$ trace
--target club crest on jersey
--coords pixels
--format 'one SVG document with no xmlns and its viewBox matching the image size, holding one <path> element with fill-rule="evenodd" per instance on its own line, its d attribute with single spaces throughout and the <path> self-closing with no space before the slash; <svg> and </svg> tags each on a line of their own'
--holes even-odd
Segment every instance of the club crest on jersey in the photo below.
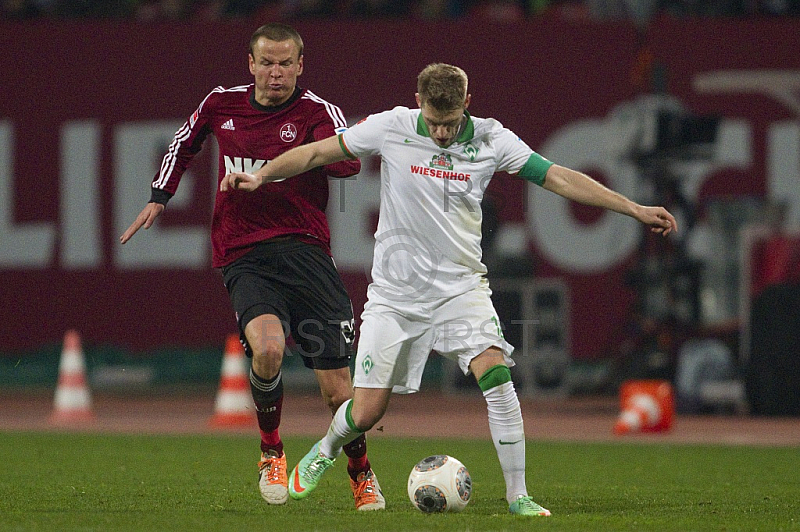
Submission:
<svg viewBox="0 0 800 532">
<path fill-rule="evenodd" d="M 474 162 L 475 158 L 477 155 L 479 150 L 475 146 L 470 143 L 467 143 L 464 147 L 464 152 L 469 158 L 471 162 Z"/>
<path fill-rule="evenodd" d="M 297 129 L 295 125 L 291 123 L 288 123 L 281 126 L 279 133 L 280 138 L 285 142 L 291 142 L 295 140 L 298 134 Z"/>
<path fill-rule="evenodd" d="M 433 156 L 429 166 L 433 168 L 436 168 L 448 170 L 452 170 L 453 168 L 452 160 L 450 155 L 443 153 Z"/>
</svg>

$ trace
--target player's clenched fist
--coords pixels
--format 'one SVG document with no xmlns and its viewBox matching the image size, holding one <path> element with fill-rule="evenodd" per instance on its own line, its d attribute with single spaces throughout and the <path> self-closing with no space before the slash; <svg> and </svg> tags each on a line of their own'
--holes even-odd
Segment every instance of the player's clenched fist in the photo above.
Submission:
<svg viewBox="0 0 800 532">
<path fill-rule="evenodd" d="M 238 190 L 253 191 L 259 187 L 262 183 L 262 178 L 249 173 L 234 172 L 226 175 L 220 182 L 220 191 L 224 192 L 230 190 Z"/>
</svg>

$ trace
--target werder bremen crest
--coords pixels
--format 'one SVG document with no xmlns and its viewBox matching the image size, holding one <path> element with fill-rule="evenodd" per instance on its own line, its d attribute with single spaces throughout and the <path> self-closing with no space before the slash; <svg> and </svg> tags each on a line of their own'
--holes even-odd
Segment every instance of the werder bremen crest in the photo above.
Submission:
<svg viewBox="0 0 800 532">
<path fill-rule="evenodd" d="M 362 364 L 362 368 L 364 371 L 365 375 L 369 375 L 370 371 L 374 365 L 373 361 L 369 355 L 367 355 L 363 361 Z"/>
<path fill-rule="evenodd" d="M 443 153 L 433 156 L 429 166 L 433 168 L 436 168 L 448 170 L 452 170 L 453 168 L 452 160 L 450 155 Z"/>
<path fill-rule="evenodd" d="M 464 148 L 464 152 L 469 158 L 471 162 L 474 162 L 475 158 L 477 155 L 479 150 L 475 146 L 470 143 L 467 143 Z"/>
</svg>

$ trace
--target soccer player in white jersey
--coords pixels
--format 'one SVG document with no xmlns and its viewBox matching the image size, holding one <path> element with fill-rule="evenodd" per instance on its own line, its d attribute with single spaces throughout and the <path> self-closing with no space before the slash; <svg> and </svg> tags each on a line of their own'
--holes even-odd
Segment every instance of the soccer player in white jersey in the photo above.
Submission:
<svg viewBox="0 0 800 532">
<path fill-rule="evenodd" d="M 340 135 L 290 150 L 254 173 L 231 173 L 221 181 L 221 190 L 238 189 L 252 191 L 266 183 L 340 160 L 371 155 L 381 155 L 381 202 L 368 300 L 364 309 L 355 366 L 353 398 L 339 407 L 325 437 L 317 443 L 292 471 L 289 480 L 290 497 L 307 497 L 346 443 L 373 427 L 385 413 L 392 393 L 411 393 L 418 391 L 425 363 L 432 350 L 457 362 L 465 374 L 473 374 L 487 402 L 490 431 L 504 475 L 509 512 L 519 515 L 549 516 L 551 512 L 533 501 L 527 490 L 525 478 L 525 439 L 521 409 L 510 371 L 513 347 L 503 339 L 481 257 L 481 199 L 494 173 L 507 171 L 568 199 L 628 215 L 664 235 L 678 229 L 675 218 L 661 206 L 641 206 L 583 174 L 543 159 L 497 120 L 472 117 L 467 111 L 470 101 L 467 76 L 461 68 L 445 64 L 430 64 L 418 75 L 417 109 L 399 107 L 370 116 Z"/>
</svg>

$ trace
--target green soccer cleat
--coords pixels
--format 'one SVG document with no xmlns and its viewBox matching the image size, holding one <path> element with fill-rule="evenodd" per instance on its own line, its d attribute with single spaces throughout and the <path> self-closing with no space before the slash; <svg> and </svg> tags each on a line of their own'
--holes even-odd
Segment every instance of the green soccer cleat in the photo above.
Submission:
<svg viewBox="0 0 800 532">
<path fill-rule="evenodd" d="M 320 443 L 318 441 L 293 469 L 289 478 L 289 495 L 294 499 L 301 499 L 307 497 L 317 486 L 323 473 L 334 464 L 335 459 L 328 458 L 321 454 L 319 449 Z"/>
<path fill-rule="evenodd" d="M 551 516 L 551 512 L 533 501 L 530 496 L 521 496 L 509 506 L 509 512 L 512 514 L 526 516 Z"/>
</svg>

